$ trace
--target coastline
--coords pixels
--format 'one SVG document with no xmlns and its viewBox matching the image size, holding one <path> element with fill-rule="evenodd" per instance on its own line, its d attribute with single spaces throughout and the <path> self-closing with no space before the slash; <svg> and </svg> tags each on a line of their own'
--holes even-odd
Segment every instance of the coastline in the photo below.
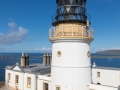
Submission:
<svg viewBox="0 0 120 90">
<path fill-rule="evenodd" d="M 120 56 L 91 56 L 91 58 L 120 58 Z"/>
<path fill-rule="evenodd" d="M 12 58 L 19 58 L 21 57 L 17 57 L 13 56 L 14 57 L 6 56 L 0 56 L 0 59 L 9 58 L 7 59 Z M 43 56 L 30 56 L 30 58 L 43 58 Z"/>
<path fill-rule="evenodd" d="M 113 55 L 109 56 L 101 56 L 97 55 L 99 56 L 94 55 L 96 56 L 92 55 L 91 58 L 120 58 L 120 56 L 111 56 Z M 43 56 L 32 56 L 29 58 L 43 58 Z M 2 56 L 0 56 L 0 59 L 3 59 L 8 58 L 8 59 L 12 57 Z M 11 58 L 15 58 L 17 57 L 13 57 Z M 19 58 L 18 56 L 17 58 Z"/>
</svg>

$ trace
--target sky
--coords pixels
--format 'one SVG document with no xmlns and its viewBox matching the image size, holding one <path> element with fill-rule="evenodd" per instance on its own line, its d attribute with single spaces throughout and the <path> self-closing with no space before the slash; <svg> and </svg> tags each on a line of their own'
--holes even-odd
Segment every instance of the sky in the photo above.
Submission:
<svg viewBox="0 0 120 90">
<path fill-rule="evenodd" d="M 56 12 L 56 1 L 54 0 L 0 0 L 0 52 L 40 52 L 51 51 L 52 45 L 52 44 L 49 40 L 49 28 L 54 27 L 51 25 L 52 21 L 52 16 L 57 13 Z M 87 0 L 86 9 L 87 7 L 87 13 L 90 14 L 91 18 L 90 17 L 91 26 L 94 30 L 94 41 L 90 44 L 91 49 L 92 54 L 93 53 L 97 51 L 113 49 L 120 49 L 120 21 L 120 5 L 120 0 Z"/>
</svg>

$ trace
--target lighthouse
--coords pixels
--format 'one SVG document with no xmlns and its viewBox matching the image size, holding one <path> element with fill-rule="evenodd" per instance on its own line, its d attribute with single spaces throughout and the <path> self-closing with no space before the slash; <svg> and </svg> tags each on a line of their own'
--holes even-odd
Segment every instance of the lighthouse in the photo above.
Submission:
<svg viewBox="0 0 120 90">
<path fill-rule="evenodd" d="M 91 84 L 91 63 L 90 48 L 90 44 L 93 40 L 93 30 L 90 26 L 91 23 L 90 22 L 88 19 L 88 15 L 86 13 L 86 7 L 85 9 L 86 4 L 86 0 L 56 0 L 57 7 L 56 12 L 56 13 L 53 17 L 53 24 L 52 22 L 53 27 L 49 30 L 50 37 L 49 40 L 51 41 L 52 45 L 52 55 L 51 74 L 51 90 L 89 90 L 88 87 L 89 84 Z"/>
</svg>

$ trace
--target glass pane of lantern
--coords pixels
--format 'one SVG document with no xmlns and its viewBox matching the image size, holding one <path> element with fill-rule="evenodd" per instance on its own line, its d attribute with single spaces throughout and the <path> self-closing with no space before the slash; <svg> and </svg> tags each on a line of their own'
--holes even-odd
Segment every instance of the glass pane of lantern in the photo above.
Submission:
<svg viewBox="0 0 120 90">
<path fill-rule="evenodd" d="M 64 6 L 65 5 L 64 0 L 59 0 L 59 4 L 60 6 Z"/>
<path fill-rule="evenodd" d="M 64 0 L 66 6 L 67 5 L 71 5 L 70 2 L 70 0 Z"/>
<path fill-rule="evenodd" d="M 72 5 L 76 5 L 76 0 L 73 0 Z"/>
</svg>

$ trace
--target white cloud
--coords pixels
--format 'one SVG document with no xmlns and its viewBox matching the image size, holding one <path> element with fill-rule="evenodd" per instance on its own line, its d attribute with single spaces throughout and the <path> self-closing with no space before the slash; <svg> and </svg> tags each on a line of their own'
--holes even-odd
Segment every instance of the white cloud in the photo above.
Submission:
<svg viewBox="0 0 120 90">
<path fill-rule="evenodd" d="M 120 48 L 112 48 L 109 50 L 120 50 Z"/>
<path fill-rule="evenodd" d="M 11 29 L 8 34 L 4 35 L 6 34 L 0 33 L 0 44 L 7 45 L 11 45 L 17 43 L 19 43 L 25 40 L 26 40 L 28 32 L 29 32 L 26 28 L 20 27 L 19 26 L 17 30 L 14 30 L 14 28 L 18 25 L 14 22 L 10 22 L 9 24 L 8 22 L 8 25 Z"/>
<path fill-rule="evenodd" d="M 16 28 L 17 24 L 15 22 L 11 22 L 7 24 L 9 25 L 8 26 L 11 28 Z"/>
<path fill-rule="evenodd" d="M 53 49 L 44 47 L 43 48 L 39 49 L 41 48 L 36 48 L 35 51 L 51 51 Z"/>
<path fill-rule="evenodd" d="M 7 52 L 5 51 L 9 52 L 7 51 L 13 51 L 13 49 L 9 48 L 0 48 L 0 52 Z"/>
<path fill-rule="evenodd" d="M 105 47 L 101 48 L 101 50 L 107 50 L 107 48 L 103 48 Z"/>
<path fill-rule="evenodd" d="M 50 48 L 49 48 L 43 47 L 42 50 L 44 51 L 48 51 L 52 49 Z"/>
<path fill-rule="evenodd" d="M 120 50 L 119 46 L 118 48 L 106 48 L 104 47 L 96 51 L 100 51 L 111 50 Z"/>
</svg>

